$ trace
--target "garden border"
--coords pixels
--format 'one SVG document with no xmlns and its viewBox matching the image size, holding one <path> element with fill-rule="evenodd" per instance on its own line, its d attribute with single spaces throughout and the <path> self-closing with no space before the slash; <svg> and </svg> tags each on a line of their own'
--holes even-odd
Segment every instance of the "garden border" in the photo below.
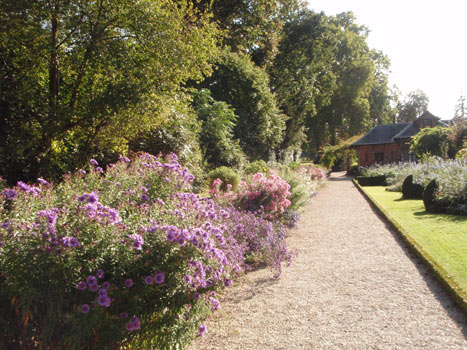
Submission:
<svg viewBox="0 0 467 350">
<path fill-rule="evenodd" d="M 467 298 L 464 298 L 459 292 L 459 288 L 456 282 L 451 279 L 443 268 L 437 264 L 425 250 L 417 243 L 415 241 L 406 230 L 393 219 L 371 196 L 363 190 L 354 178 L 352 181 L 356 187 L 373 208 L 386 220 L 397 234 L 407 245 L 410 251 L 418 257 L 436 278 L 445 289 L 457 305 L 460 306 L 461 310 L 467 315 Z"/>
</svg>

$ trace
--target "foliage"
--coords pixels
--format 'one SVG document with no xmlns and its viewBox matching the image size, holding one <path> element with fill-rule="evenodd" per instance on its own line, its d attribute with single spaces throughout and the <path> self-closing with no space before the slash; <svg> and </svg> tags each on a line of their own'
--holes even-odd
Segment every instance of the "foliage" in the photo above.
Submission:
<svg viewBox="0 0 467 350">
<path fill-rule="evenodd" d="M 265 174 L 269 173 L 270 169 L 267 164 L 264 160 L 259 160 L 251 162 L 245 167 L 244 172 L 247 175 L 252 175 L 257 173 L 261 173 Z"/>
<path fill-rule="evenodd" d="M 298 153 L 306 139 L 306 122 L 316 115 L 316 110 L 329 100 L 335 83 L 335 77 L 332 73 L 331 66 L 334 58 L 335 36 L 331 35 L 327 17 L 323 14 L 317 14 L 307 10 L 303 10 L 287 22 L 284 28 L 279 46 L 279 52 L 269 70 L 272 88 L 277 96 L 278 104 L 287 117 L 285 133 L 281 148 L 285 151 L 282 157 L 285 161 L 288 153 Z"/>
<path fill-rule="evenodd" d="M 404 199 L 422 199 L 424 190 L 423 186 L 419 184 L 413 183 L 413 175 L 408 175 L 404 180 L 402 186 L 402 195 Z"/>
<path fill-rule="evenodd" d="M 327 168 L 332 168 L 338 160 L 345 160 L 349 159 L 352 163 L 357 161 L 357 156 L 355 150 L 351 148 L 351 145 L 361 137 L 361 135 L 357 135 L 350 138 L 342 141 L 338 144 L 333 146 L 329 145 L 323 147 L 320 162 L 322 164 Z"/>
<path fill-rule="evenodd" d="M 463 159 L 463 160 L 467 159 L 467 148 L 464 148 L 460 150 L 456 153 L 456 159 Z"/>
<path fill-rule="evenodd" d="M 196 112 L 198 119 L 201 123 L 199 141 L 200 139 L 200 145 L 203 150 L 203 158 L 205 163 L 212 167 L 226 166 L 231 167 L 240 168 L 243 162 L 245 157 L 238 143 L 234 138 L 233 131 L 238 118 L 231 107 L 224 102 L 215 101 L 211 96 L 209 90 L 203 89 L 193 91 L 193 106 Z"/>
<path fill-rule="evenodd" d="M 397 118 L 398 122 L 411 122 L 415 121 L 417 117 L 427 110 L 429 99 L 427 95 L 421 90 L 417 90 L 409 93 L 405 98 L 404 102 L 398 104 L 397 109 L 399 110 Z"/>
<path fill-rule="evenodd" d="M 467 118 L 460 118 L 455 120 L 453 126 L 449 129 L 449 133 L 448 138 L 450 142 L 453 146 L 455 151 L 458 151 L 462 149 L 467 147 Z"/>
<path fill-rule="evenodd" d="M 219 32 L 216 25 L 211 21 L 209 12 L 199 12 L 187 1 L 120 0 L 112 1 L 62 1 L 2 0 L 1 5 L 0 35 L 3 39 L 0 44 L 1 59 L 0 106 L 0 166 L 9 182 L 13 183 L 20 179 L 32 180 L 40 174 L 57 178 L 68 171 L 83 165 L 89 157 L 105 153 L 124 152 L 127 138 L 158 124 L 165 114 L 183 93 L 179 86 L 190 79 L 200 80 L 211 71 L 211 63 L 220 54 L 217 47 Z"/>
<path fill-rule="evenodd" d="M 221 187 L 220 187 L 222 191 L 235 190 L 240 182 L 240 177 L 237 172 L 233 169 L 225 166 L 221 166 L 213 170 L 208 173 L 208 179 L 209 183 L 212 187 L 215 180 L 220 179 L 221 183 Z"/>
<path fill-rule="evenodd" d="M 19 182 L 16 187 L 3 190 L 0 196 L 0 269 L 3 273 L 0 277 L 0 339 L 3 348 L 54 349 L 107 349 L 126 348 L 149 349 L 181 349 L 199 331 L 204 332 L 203 320 L 211 312 L 220 308 L 215 291 L 232 284 L 232 279 L 246 268 L 246 260 L 253 256 L 271 264 L 279 274 L 283 262 L 290 262 L 291 256 L 284 242 L 284 231 L 282 227 L 231 207 L 222 207 L 212 200 L 189 192 L 194 177 L 179 164 L 175 155 L 171 154 L 162 159 L 144 153 L 132 161 L 124 157 L 104 172 L 93 159 L 89 173 L 82 170 L 55 186 L 40 178 L 34 186 Z"/>
<path fill-rule="evenodd" d="M 449 129 L 444 127 L 438 126 L 431 128 L 424 128 L 412 138 L 410 145 L 410 151 L 413 152 L 420 158 L 425 154 L 447 158 L 448 155 L 449 145 L 448 139 Z"/>
<path fill-rule="evenodd" d="M 234 53 L 224 50 L 212 76 L 204 80 L 201 86 L 210 90 L 213 98 L 218 101 L 224 101 L 234 108 L 235 113 L 238 117 L 234 129 L 234 137 L 240 140 L 240 145 L 245 154 L 252 160 L 267 159 L 282 142 L 282 133 L 285 127 L 284 115 L 282 115 L 276 106 L 276 101 L 268 86 L 269 82 L 268 76 L 264 70 L 256 66 L 246 54 Z"/>
<path fill-rule="evenodd" d="M 198 6 L 207 7 L 207 4 L 212 4 L 213 19 L 218 23 L 220 27 L 225 33 L 223 40 L 223 44 L 231 48 L 232 52 L 240 52 L 250 55 L 252 59 L 259 67 L 270 64 L 278 50 L 278 43 L 284 22 L 287 18 L 289 14 L 294 12 L 304 6 L 299 0 L 246 0 L 239 1 L 235 0 L 209 0 L 199 1 L 193 1 Z"/>
</svg>

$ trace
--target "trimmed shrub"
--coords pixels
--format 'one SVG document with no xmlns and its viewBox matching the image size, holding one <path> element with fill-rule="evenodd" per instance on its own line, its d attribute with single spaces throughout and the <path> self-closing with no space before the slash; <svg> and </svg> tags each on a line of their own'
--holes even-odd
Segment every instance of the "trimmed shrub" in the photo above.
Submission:
<svg viewBox="0 0 467 350">
<path fill-rule="evenodd" d="M 422 199 L 424 190 L 423 186 L 419 184 L 414 183 L 413 180 L 413 175 L 408 175 L 403 182 L 402 187 L 402 195 L 404 199 Z"/>
<path fill-rule="evenodd" d="M 360 186 L 386 186 L 387 184 L 385 175 L 378 175 L 376 176 L 359 176 L 356 178 Z"/>
<path fill-rule="evenodd" d="M 436 180 L 437 179 L 433 179 L 425 188 L 423 192 L 423 200 L 426 211 L 431 212 L 435 212 L 436 207 L 436 203 L 435 201 L 436 195 L 439 189 L 439 186 Z"/>
<path fill-rule="evenodd" d="M 222 181 L 220 189 L 223 191 L 227 191 L 230 186 L 232 190 L 236 190 L 237 187 L 240 181 L 240 178 L 236 171 L 231 168 L 225 166 L 221 166 L 213 170 L 208 173 L 208 180 L 211 185 L 216 179 L 220 179 Z"/>
</svg>

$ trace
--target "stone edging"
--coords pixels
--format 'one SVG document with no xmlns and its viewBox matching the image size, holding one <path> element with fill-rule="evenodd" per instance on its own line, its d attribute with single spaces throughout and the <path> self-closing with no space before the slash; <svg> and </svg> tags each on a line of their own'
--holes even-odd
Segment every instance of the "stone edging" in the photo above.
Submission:
<svg viewBox="0 0 467 350">
<path fill-rule="evenodd" d="M 398 235 L 407 245 L 412 253 L 416 255 L 428 268 L 452 298 L 456 304 L 460 306 L 464 313 L 467 314 L 467 300 L 462 297 L 458 292 L 459 288 L 453 280 L 447 277 L 447 274 L 442 267 L 438 265 L 422 247 L 414 241 L 406 231 L 381 207 L 365 192 L 354 178 L 352 181 L 355 186 L 370 204 L 391 226 Z"/>
</svg>

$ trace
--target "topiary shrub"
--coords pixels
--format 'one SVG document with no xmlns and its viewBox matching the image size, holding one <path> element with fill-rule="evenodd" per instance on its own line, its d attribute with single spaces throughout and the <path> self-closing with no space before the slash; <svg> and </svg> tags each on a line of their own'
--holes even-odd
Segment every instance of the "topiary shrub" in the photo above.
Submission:
<svg viewBox="0 0 467 350">
<path fill-rule="evenodd" d="M 240 181 L 240 178 L 236 171 L 231 168 L 225 166 L 221 166 L 213 170 L 208 173 L 208 180 L 211 185 L 216 179 L 220 179 L 222 182 L 219 188 L 223 191 L 227 191 L 229 186 L 227 185 L 231 185 L 232 190 L 236 190 L 237 187 Z"/>
<path fill-rule="evenodd" d="M 425 188 L 423 192 L 423 200 L 426 211 L 430 212 L 434 212 L 436 208 L 436 204 L 435 199 L 437 191 L 438 193 L 439 186 L 436 180 L 437 179 L 433 179 Z"/>
<path fill-rule="evenodd" d="M 387 185 L 386 176 L 384 175 L 378 175 L 376 176 L 368 176 L 370 177 L 363 176 L 359 176 L 356 178 L 360 186 L 385 186 Z"/>
<path fill-rule="evenodd" d="M 414 183 L 413 180 L 413 175 L 408 175 L 403 182 L 402 187 L 402 194 L 404 199 L 422 199 L 424 190 L 423 186 L 419 184 Z"/>
</svg>

